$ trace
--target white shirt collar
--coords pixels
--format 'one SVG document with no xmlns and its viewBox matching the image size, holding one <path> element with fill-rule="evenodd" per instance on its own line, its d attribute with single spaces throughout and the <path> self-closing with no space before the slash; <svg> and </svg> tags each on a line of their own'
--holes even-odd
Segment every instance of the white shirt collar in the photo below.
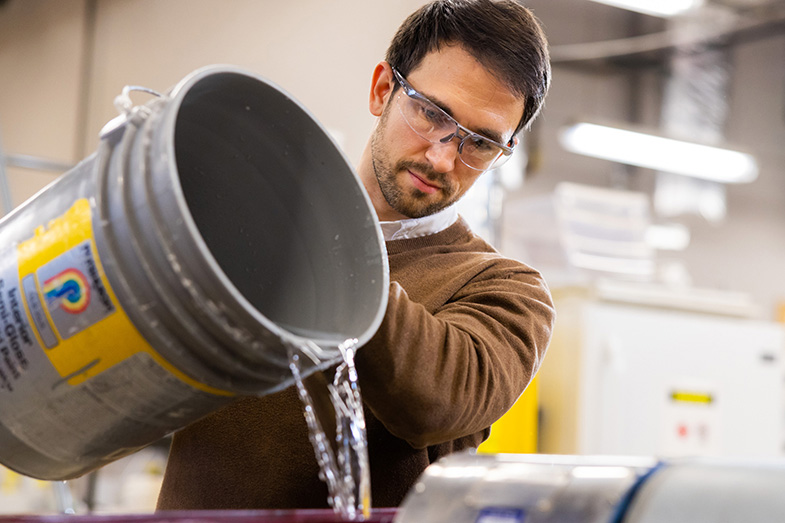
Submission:
<svg viewBox="0 0 785 523">
<path fill-rule="evenodd" d="M 416 218 L 394 221 L 380 222 L 385 241 L 415 238 L 437 233 L 445 229 L 454 223 L 458 218 L 458 211 L 455 205 L 451 205 L 443 210 L 431 215 L 420 218 Z"/>
</svg>

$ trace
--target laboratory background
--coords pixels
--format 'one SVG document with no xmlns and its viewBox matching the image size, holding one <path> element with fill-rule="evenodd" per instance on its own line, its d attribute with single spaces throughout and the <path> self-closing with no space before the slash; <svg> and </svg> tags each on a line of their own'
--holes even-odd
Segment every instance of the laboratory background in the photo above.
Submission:
<svg viewBox="0 0 785 523">
<path fill-rule="evenodd" d="M 460 205 L 460 213 L 501 252 L 541 270 L 556 302 L 557 324 L 549 351 L 537 378 L 495 430 L 479 452 L 521 454 L 737 457 L 764 461 L 785 458 L 785 30 L 785 2 L 777 0 L 715 0 L 628 2 L 620 0 L 525 0 L 542 23 L 550 43 L 554 79 L 544 108 L 508 163 L 482 177 Z M 313 114 L 352 163 L 358 159 L 375 122 L 367 107 L 372 72 L 402 19 L 425 2 L 413 0 L 0 0 L 0 211 L 7 214 L 96 150 L 102 128 L 119 113 L 113 101 L 129 84 L 164 92 L 192 71 L 211 64 L 229 64 L 260 75 L 289 93 Z M 152 513 L 166 460 L 167 440 L 69 483 L 37 481 L 0 467 L 0 514 L 95 513 Z M 150 93 L 132 92 L 134 103 L 146 103 Z"/>
</svg>

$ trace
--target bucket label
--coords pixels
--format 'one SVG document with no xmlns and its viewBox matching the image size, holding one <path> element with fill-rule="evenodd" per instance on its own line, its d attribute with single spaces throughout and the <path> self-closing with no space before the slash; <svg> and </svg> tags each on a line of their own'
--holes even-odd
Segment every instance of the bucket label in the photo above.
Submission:
<svg viewBox="0 0 785 523">
<path fill-rule="evenodd" d="M 162 357 L 143 337 L 114 294 L 94 240 L 90 201 L 83 198 L 19 243 L 0 246 L 0 460 L 24 470 L 40 458 L 17 450 L 21 448 L 40 454 L 43 464 L 52 459 L 64 468 L 56 474 L 78 474 L 129 453 L 231 401 L 233 394 L 195 381 Z"/>
<path fill-rule="evenodd" d="M 41 267 L 36 273 L 37 279 L 41 286 L 47 312 L 52 321 L 57 332 L 61 338 L 68 338 L 95 324 L 115 311 L 115 307 L 110 298 L 98 270 L 90 240 L 86 240 Z"/>
<path fill-rule="evenodd" d="M 50 221 L 47 226 L 37 228 L 32 238 L 22 242 L 16 247 L 17 277 L 23 290 L 23 297 L 38 345 L 45 347 L 46 356 L 62 378 L 73 386 L 105 370 L 144 348 L 147 344 L 125 315 L 120 312 L 98 259 L 92 234 L 92 213 L 88 199 L 79 199 L 64 214 Z M 112 340 L 111 352 L 104 350 L 107 340 Z"/>
<path fill-rule="evenodd" d="M 16 258 L 13 252 L 7 252 L 0 257 L 0 389 L 11 392 L 15 389 L 17 380 L 25 374 L 30 364 L 29 355 L 31 351 L 37 349 L 38 345 L 33 336 L 24 309 L 17 277 L 15 263 Z"/>
<path fill-rule="evenodd" d="M 205 392 L 227 396 L 228 392 L 215 389 L 191 379 L 162 358 L 144 339 L 120 305 L 105 275 L 93 236 L 91 207 L 88 199 L 79 199 L 63 214 L 53 219 L 44 227 L 38 227 L 32 237 L 7 250 L 0 259 L 0 281 L 6 290 L 0 289 L 0 327 L 6 329 L 2 319 L 4 306 L 15 323 L 7 329 L 17 331 L 28 346 L 15 361 L 12 357 L 2 370 L 7 377 L 21 374 L 15 370 L 34 355 L 43 352 L 63 382 L 74 386 L 102 373 L 122 362 L 131 365 L 130 358 L 144 352 L 171 375 L 170 379 L 182 382 Z M 0 388 L 4 378 L 0 374 Z"/>
</svg>

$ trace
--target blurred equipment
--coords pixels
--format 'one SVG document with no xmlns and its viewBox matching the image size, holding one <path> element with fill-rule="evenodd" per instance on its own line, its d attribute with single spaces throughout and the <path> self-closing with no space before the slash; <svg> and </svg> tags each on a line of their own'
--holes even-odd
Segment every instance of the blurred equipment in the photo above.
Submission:
<svg viewBox="0 0 785 523">
<path fill-rule="evenodd" d="M 651 222 L 648 197 L 643 193 L 608 189 L 563 182 L 558 184 L 554 193 L 554 204 L 559 227 L 559 239 L 564 250 L 569 264 L 579 269 L 618 274 L 646 279 L 652 278 L 655 272 L 654 249 L 646 242 L 646 232 Z"/>
<path fill-rule="evenodd" d="M 405 500 L 395 519 L 395 523 L 640 523 L 721 523 L 733 521 L 753 521 L 757 523 L 780 523 L 785 520 L 785 462 L 779 460 L 765 463 L 699 459 L 671 461 L 658 461 L 651 458 L 538 455 L 478 455 L 465 452 L 447 457 L 430 466 Z"/>
<path fill-rule="evenodd" d="M 648 195 L 642 192 L 619 190 L 565 182 L 561 182 L 556 187 L 552 200 L 560 245 L 564 252 L 565 262 L 572 269 L 591 275 L 613 275 L 620 278 L 642 281 L 652 281 L 669 278 L 663 270 L 664 265 L 656 258 L 659 250 L 683 250 L 689 245 L 690 233 L 685 226 L 673 223 L 653 223 L 651 208 Z"/>
<path fill-rule="evenodd" d="M 731 77 L 731 54 L 725 39 L 707 40 L 702 43 L 688 46 L 677 46 L 670 62 L 670 74 L 667 81 L 662 106 L 662 130 L 671 136 L 700 141 L 713 145 L 721 143 L 725 135 L 725 123 L 728 118 Z M 654 206 L 660 216 L 669 217 L 693 213 L 713 223 L 721 222 L 727 214 L 726 189 L 721 183 L 749 182 L 757 178 L 757 165 L 752 156 L 741 159 L 726 158 L 722 164 L 701 159 L 715 175 L 687 179 L 674 169 L 662 169 L 657 173 Z M 712 4 L 698 11 L 669 21 L 672 30 L 685 36 L 702 35 L 715 31 L 717 27 L 731 29 L 739 19 L 732 9 Z M 685 158 L 680 158 L 682 163 L 689 164 Z M 744 162 L 750 166 L 745 171 Z"/>
<path fill-rule="evenodd" d="M 749 319 L 753 307 L 745 295 L 694 289 L 683 291 L 655 285 L 605 281 L 591 288 L 561 289 L 553 293 L 559 317 L 548 355 L 539 371 L 541 419 L 540 448 L 541 452 L 590 455 L 727 456 L 769 458 L 783 455 L 783 394 L 785 325 Z"/>
<path fill-rule="evenodd" d="M 262 78 L 226 65 L 195 70 L 166 94 L 135 107 L 128 92 L 145 88 L 127 87 L 115 102 L 122 114 L 104 127 L 98 151 L 0 221 L 0 433 L 0 463 L 30 477 L 55 480 L 71 479 L 134 452 L 231 401 L 237 393 L 263 395 L 291 385 L 290 352 L 306 344 L 319 356 L 301 366 L 304 375 L 342 359 L 339 345 L 353 339 L 360 346 L 374 334 L 386 309 L 388 278 L 384 246 L 371 204 L 349 163 L 326 132 L 298 102 Z"/>
<path fill-rule="evenodd" d="M 658 55 L 657 61 L 667 64 L 668 71 L 662 101 L 659 131 L 623 125 L 608 126 L 585 122 L 568 126 L 559 134 L 562 147 L 571 152 L 653 170 L 655 176 L 654 207 L 658 216 L 668 218 L 695 213 L 711 223 L 721 223 L 727 215 L 726 184 L 752 182 L 758 178 L 758 164 L 753 156 L 725 143 L 725 126 L 729 113 L 731 74 L 731 48 L 743 34 L 758 33 L 765 37 L 765 27 L 782 23 L 782 13 L 775 8 L 783 2 L 768 2 L 772 12 L 759 17 L 719 2 L 683 0 L 661 1 L 629 0 L 594 0 L 601 3 L 667 18 L 667 30 L 657 34 L 647 34 L 621 40 L 569 46 L 553 49 L 554 64 L 609 60 L 613 58 Z"/>
</svg>

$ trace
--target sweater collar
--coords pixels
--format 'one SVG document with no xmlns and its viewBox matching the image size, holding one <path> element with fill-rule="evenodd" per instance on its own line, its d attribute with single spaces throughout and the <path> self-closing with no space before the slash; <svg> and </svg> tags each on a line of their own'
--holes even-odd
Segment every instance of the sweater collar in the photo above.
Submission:
<svg viewBox="0 0 785 523">
<path fill-rule="evenodd" d="M 433 234 L 443 231 L 458 220 L 458 212 L 456 206 L 452 205 L 434 214 L 420 218 L 416 218 L 394 221 L 380 222 L 385 241 L 416 238 Z"/>
</svg>

